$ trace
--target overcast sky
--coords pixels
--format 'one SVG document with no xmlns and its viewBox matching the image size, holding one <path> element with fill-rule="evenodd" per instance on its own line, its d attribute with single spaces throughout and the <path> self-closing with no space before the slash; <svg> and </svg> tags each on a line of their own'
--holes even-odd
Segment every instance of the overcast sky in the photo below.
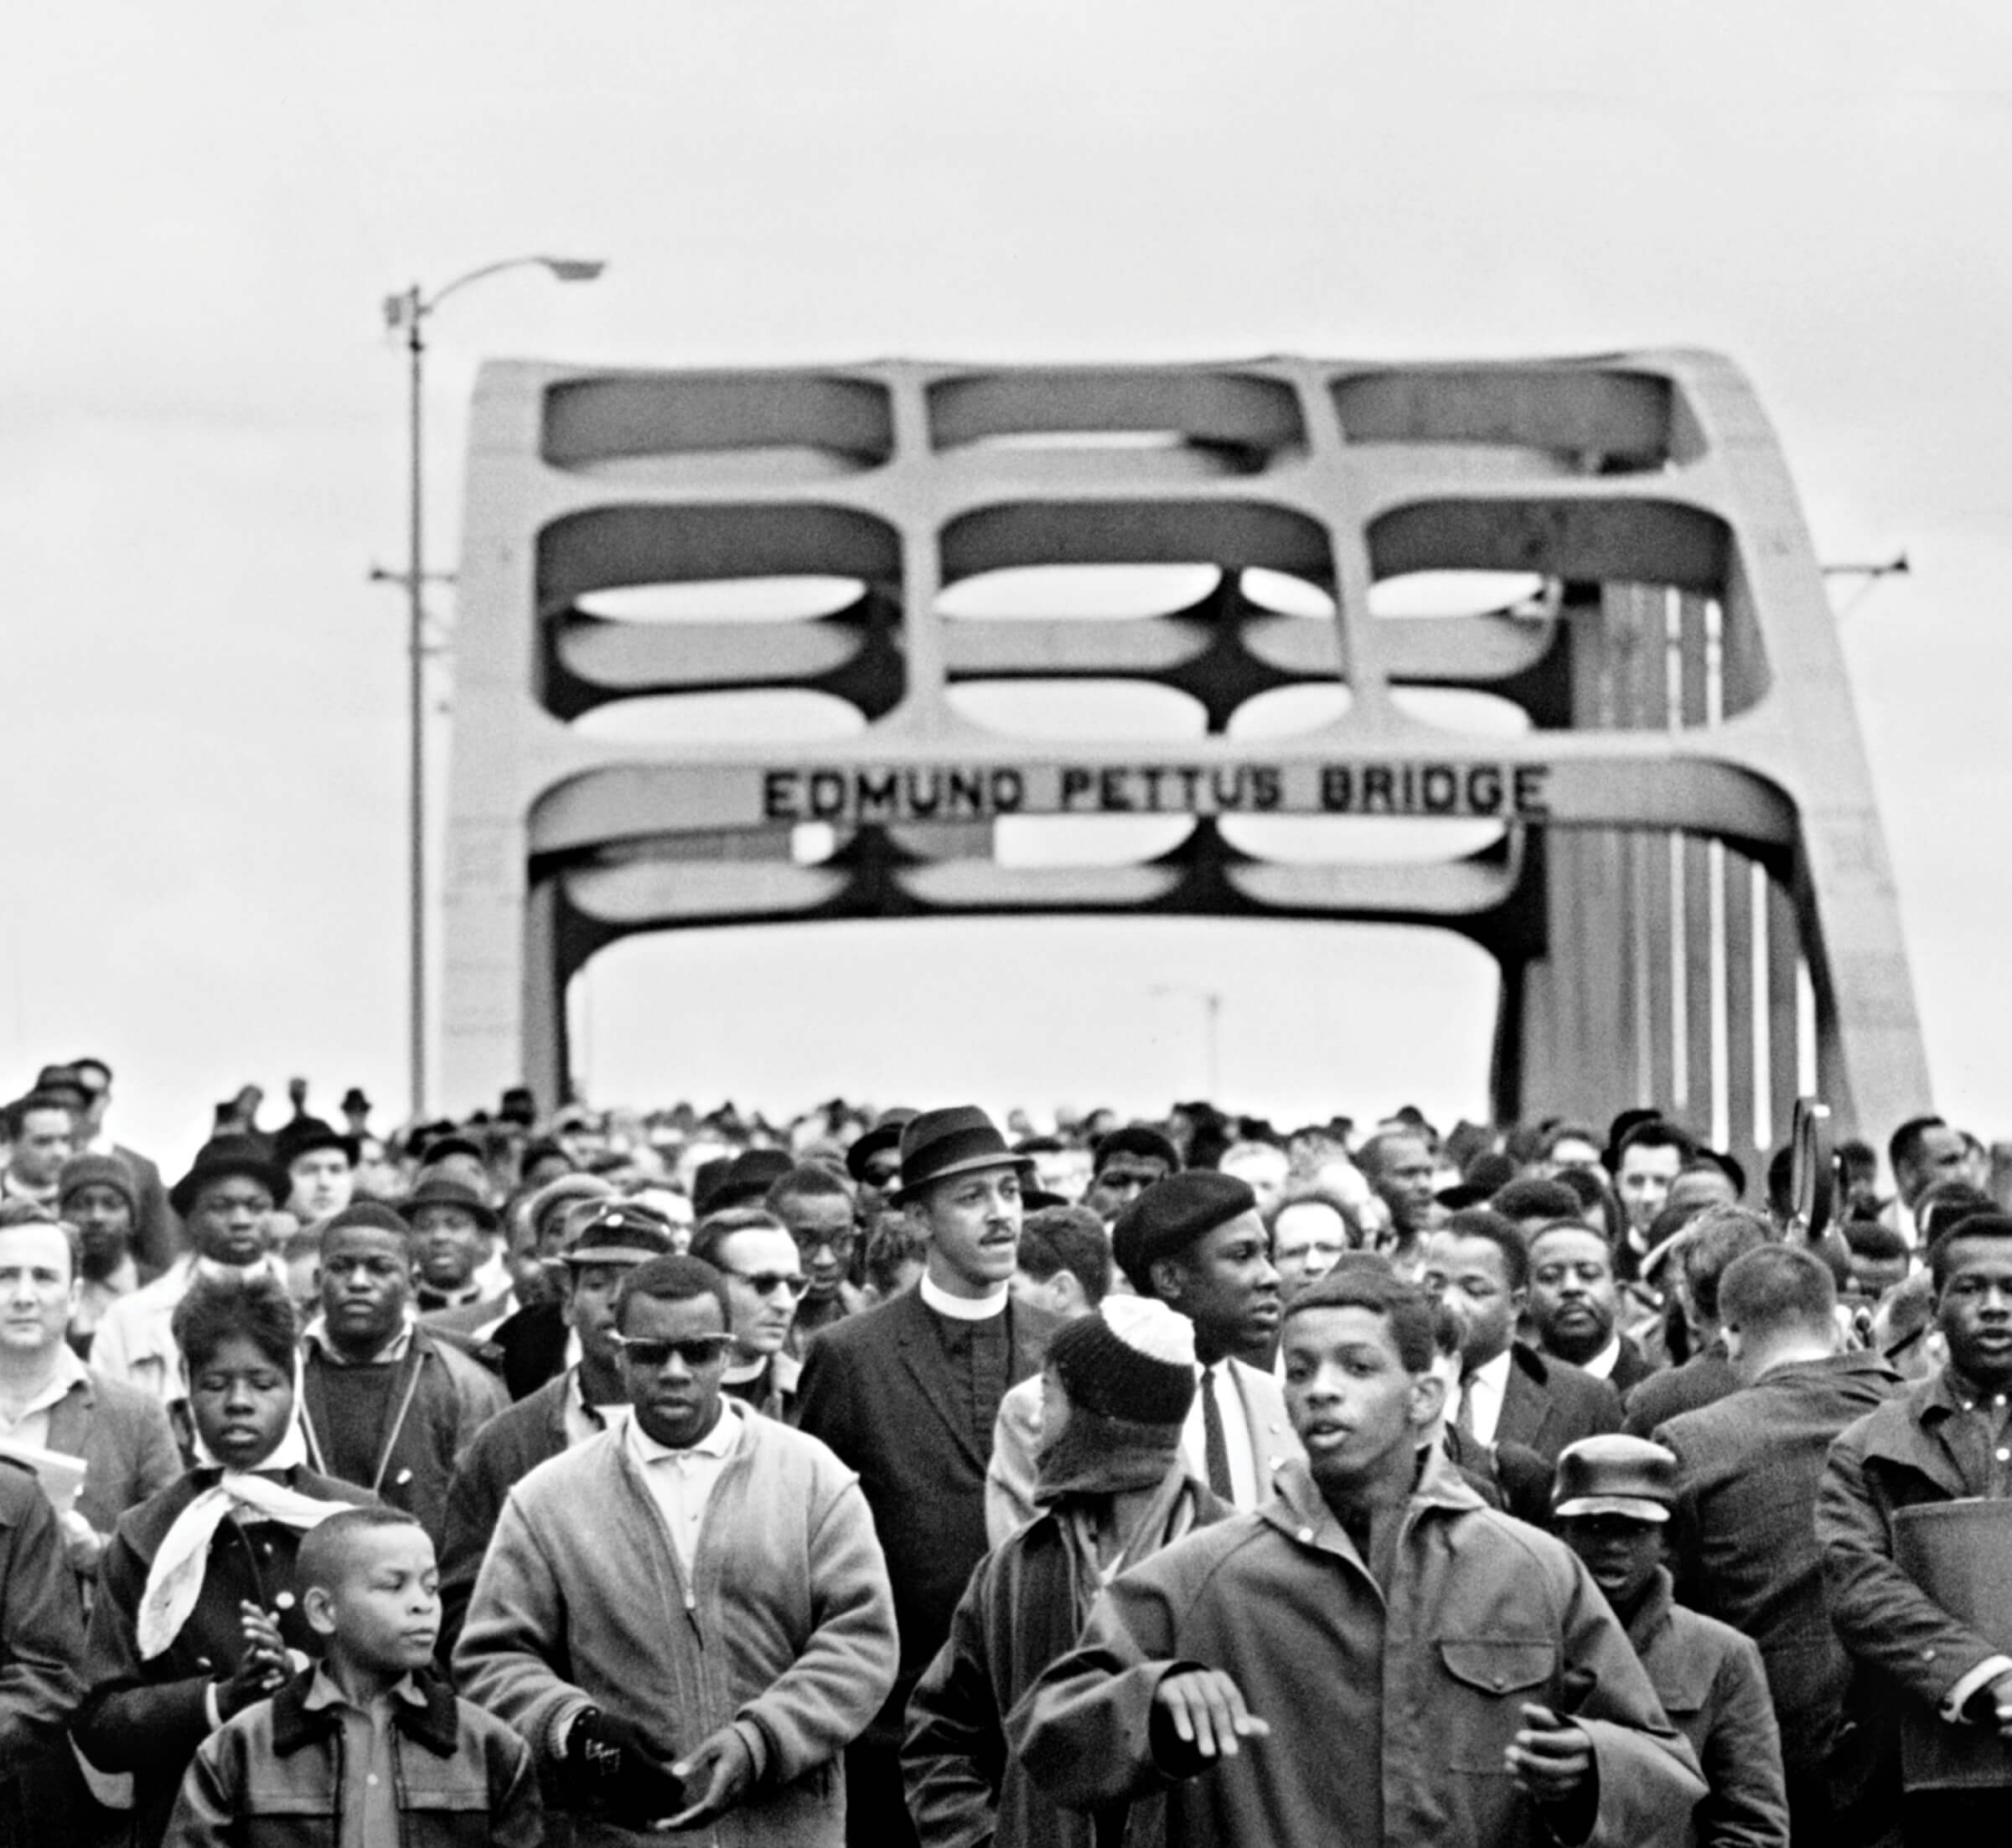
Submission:
<svg viewBox="0 0 2012 1848">
<path fill-rule="evenodd" d="M 1724 349 L 1747 370 L 1779 430 L 1826 561 L 1912 560 L 1850 609 L 1842 629 L 1902 895 L 1938 1105 L 1988 1136 L 2012 1133 L 2012 988 L 2003 981 L 2003 705 L 2012 658 L 2012 20 L 1980 5 L 1370 5 L 657 0 L 644 3 L 83 4 L 18 16 L 1 70 L 0 520 L 13 763 L 0 953 L 0 1088 L 86 1049 L 119 1069 L 119 1125 L 173 1167 L 237 1084 L 311 1074 L 321 1107 L 361 1082 L 388 1123 L 404 1112 L 403 606 L 366 572 L 402 556 L 403 372 L 378 313 L 383 294 L 534 250 L 606 257 L 608 275 L 579 288 L 515 275 L 456 299 L 432 324 L 433 555 L 452 562 L 465 402 L 480 359 L 501 355 L 660 365 L 822 362 L 894 355 L 990 360 L 1529 355 L 1673 344 Z M 830 1093 L 1155 1106 L 1204 1082 L 1203 992 L 1220 992 L 1224 1091 L 1284 1118 L 1416 1100 L 1447 1116 L 1482 1109 L 1491 974 L 1464 946 L 1311 928 L 1049 924 L 788 930 L 626 945 L 587 978 L 581 1063 L 598 1101 L 732 1097 L 786 1110 Z"/>
</svg>

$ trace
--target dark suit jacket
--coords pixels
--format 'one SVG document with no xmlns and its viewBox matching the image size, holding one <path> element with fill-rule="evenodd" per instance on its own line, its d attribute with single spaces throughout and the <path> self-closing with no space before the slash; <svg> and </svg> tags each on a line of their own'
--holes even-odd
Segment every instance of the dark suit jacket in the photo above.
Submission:
<svg viewBox="0 0 2012 1848">
<path fill-rule="evenodd" d="M 1849 1660 L 1837 1638 L 1826 1606 L 1813 1513 L 1831 1443 L 1849 1425 L 1905 1389 L 1898 1374 L 1877 1354 L 1857 1353 L 1777 1368 L 1751 1386 L 1663 1424 L 1652 1435 L 1678 1457 L 1681 1484 L 1668 1539 L 1681 1602 L 1740 1630 L 1760 1646 L 1782 1729 L 1785 1760 L 1795 1778 L 1820 1778 L 1840 1719 L 1849 1681 Z"/>
<path fill-rule="evenodd" d="M 935 1317 L 915 1289 L 823 1330 L 808 1349 L 800 1382 L 799 1427 L 826 1444 L 858 1475 L 887 1558 L 901 1640 L 900 1667 L 893 1692 L 865 1739 L 897 1747 L 908 1693 L 946 1638 L 953 1614 L 974 1566 L 988 1550 L 984 1500 L 987 1449 L 948 1399 L 949 1373 Z M 1027 1305 L 1011 1302 L 1006 1311 L 1012 1383 L 1037 1372 L 1060 1317 Z"/>
<path fill-rule="evenodd" d="M 540 1463 L 568 1448 L 563 1409 L 568 1375 L 563 1374 L 530 1395 L 514 1404 L 481 1428 L 461 1458 L 448 1488 L 438 1561 L 442 1616 L 437 1659 L 450 1661 L 486 1550 L 510 1488 Z"/>
<path fill-rule="evenodd" d="M 1633 1389 L 1658 1369 L 1632 1338 L 1623 1334 L 1620 1338 L 1620 1349 L 1614 1367 L 1607 1376 L 1608 1381 L 1625 1405 Z"/>
<path fill-rule="evenodd" d="M 126 1163 L 135 1178 L 138 1204 L 132 1246 L 136 1257 L 159 1271 L 164 1271 L 188 1248 L 179 1219 L 172 1209 L 160 1170 L 153 1159 L 125 1147 L 115 1145 L 111 1152 Z"/>
<path fill-rule="evenodd" d="M 1494 1438 L 1496 1445 L 1523 1445 L 1554 1466 L 1561 1450 L 1580 1438 L 1620 1431 L 1622 1417 L 1620 1398 L 1612 1385 L 1518 1341 L 1511 1346 L 1512 1363 Z"/>
<path fill-rule="evenodd" d="M 1740 1389 L 1740 1382 L 1727 1358 L 1722 1343 L 1715 1342 L 1681 1365 L 1654 1373 L 1625 1395 L 1624 1432 L 1646 1437 L 1668 1420 L 1715 1402 Z"/>
<path fill-rule="evenodd" d="M 142 1660 L 137 1640 L 137 1612 L 151 1566 L 174 1519 L 218 1473 L 194 1470 L 123 1517 L 101 1566 L 99 1592 L 87 1630 L 84 1677 L 90 1691 L 74 1722 L 75 1737 L 91 1761 L 104 1771 L 132 1773 L 135 1783 L 134 1844 L 147 1848 L 162 1840 L 184 1771 L 209 1731 L 204 1698 L 210 1681 L 229 1677 L 245 1651 L 240 1601 L 250 1600 L 275 1612 L 287 1646 L 318 1655 L 322 1644 L 300 1608 L 293 1571 L 301 1535 L 277 1523 L 225 1521 L 214 1536 L 197 1604 L 173 1640 L 160 1655 Z M 362 1506 L 375 1503 L 370 1492 L 297 1467 L 285 1473 L 286 1485 L 313 1499 Z"/>
<path fill-rule="evenodd" d="M 87 1472 L 75 1507 L 101 1535 L 110 1536 L 125 1512 L 164 1489 L 182 1473 L 182 1460 L 165 1409 L 150 1393 L 87 1370 L 85 1380 L 78 1382 L 50 1409 L 47 1448 L 84 1460 Z"/>
</svg>

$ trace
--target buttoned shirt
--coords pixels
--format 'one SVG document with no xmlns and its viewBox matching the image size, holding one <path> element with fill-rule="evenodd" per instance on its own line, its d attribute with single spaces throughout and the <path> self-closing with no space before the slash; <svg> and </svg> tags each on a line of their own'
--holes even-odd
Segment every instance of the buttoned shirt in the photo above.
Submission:
<svg viewBox="0 0 2012 1848">
<path fill-rule="evenodd" d="M 426 1700 L 408 1674 L 384 1697 L 363 1708 L 354 1704 L 323 1665 L 318 1663 L 303 1706 L 309 1711 L 335 1710 L 343 1732 L 343 1787 L 336 1799 L 341 1830 L 336 1848 L 401 1848 L 391 1732 L 394 1701 L 424 1706 Z"/>
<path fill-rule="evenodd" d="M 76 1384 L 87 1380 L 86 1368 L 66 1344 L 59 1343 L 50 1380 L 12 1416 L 0 1405 L 0 1444 L 16 1444 L 46 1450 L 52 1410 Z"/>
<path fill-rule="evenodd" d="M 1249 1416 L 1229 1360 L 1224 1359 L 1207 1368 L 1196 1364 L 1197 1395 L 1183 1428 L 1182 1445 L 1184 1461 L 1190 1474 L 1204 1483 L 1208 1480 L 1203 1392 L 1213 1391 L 1221 1419 L 1234 1504 L 1243 1510 L 1255 1507 L 1270 1488 L 1260 1475 L 1252 1443 Z"/>
<path fill-rule="evenodd" d="M 1507 1349 L 1464 1377 L 1459 1405 L 1464 1405 L 1466 1428 L 1482 1445 L 1492 1445 L 1504 1403 L 1513 1361 L 1513 1351 Z"/>
<path fill-rule="evenodd" d="M 709 1497 L 740 1441 L 742 1413 L 736 1403 L 722 1397 L 719 1416 L 711 1429 L 693 1446 L 676 1450 L 654 1439 L 634 1416 L 624 1421 L 625 1440 L 663 1519 L 681 1569 L 689 1581 Z"/>
</svg>

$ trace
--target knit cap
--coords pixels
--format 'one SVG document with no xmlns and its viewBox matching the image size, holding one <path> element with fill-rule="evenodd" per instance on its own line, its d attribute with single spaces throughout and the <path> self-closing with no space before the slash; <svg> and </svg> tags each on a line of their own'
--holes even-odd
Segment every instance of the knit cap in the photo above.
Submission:
<svg viewBox="0 0 2012 1848">
<path fill-rule="evenodd" d="M 59 1172 L 57 1198 L 59 1206 L 78 1190 L 86 1186 L 101 1185 L 118 1193 L 126 1201 L 137 1219 L 140 1209 L 136 1179 L 127 1162 L 115 1154 L 85 1153 L 73 1157 L 65 1162 Z"/>
<path fill-rule="evenodd" d="M 1156 1300 L 1133 1296 L 1110 1296 L 1096 1312 L 1070 1322 L 1051 1339 L 1046 1359 L 1058 1375 L 1073 1407 L 1136 1425 L 1178 1426 L 1186 1421 L 1196 1390 L 1193 1323 Z"/>
</svg>

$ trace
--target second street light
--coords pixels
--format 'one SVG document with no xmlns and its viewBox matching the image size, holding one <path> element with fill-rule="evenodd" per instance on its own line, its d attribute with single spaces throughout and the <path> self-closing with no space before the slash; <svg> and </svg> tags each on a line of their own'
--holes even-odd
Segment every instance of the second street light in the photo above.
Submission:
<svg viewBox="0 0 2012 1848">
<path fill-rule="evenodd" d="M 410 914 L 409 1060 L 411 1112 L 414 1122 L 424 1119 L 428 1084 L 425 677 L 426 639 L 423 430 L 423 365 L 425 320 L 451 295 L 489 277 L 519 268 L 541 268 L 561 282 L 588 282 L 599 276 L 606 266 L 603 261 L 531 255 L 489 263 L 462 275 L 429 295 L 417 283 L 385 299 L 386 324 L 404 334 L 409 364 L 409 543 L 407 568 L 403 573 L 375 571 L 372 577 L 404 582 L 408 598 L 410 775 L 409 804 Z"/>
</svg>

